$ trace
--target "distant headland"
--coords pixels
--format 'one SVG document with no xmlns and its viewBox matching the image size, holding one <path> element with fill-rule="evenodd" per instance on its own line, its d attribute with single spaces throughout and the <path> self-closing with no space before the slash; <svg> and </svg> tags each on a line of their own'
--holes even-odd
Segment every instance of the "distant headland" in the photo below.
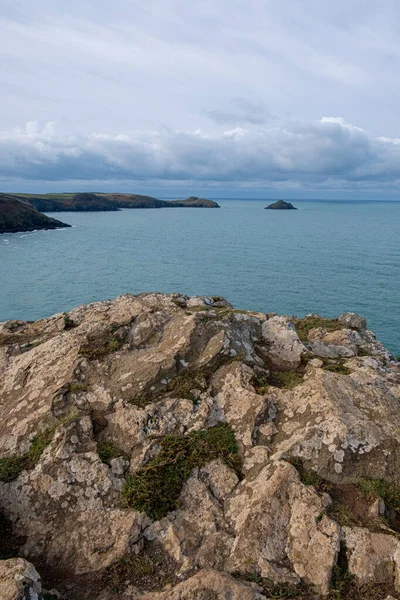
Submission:
<svg viewBox="0 0 400 600">
<path fill-rule="evenodd" d="M 0 233 L 8 233 L 28 231 L 39 229 L 52 229 L 71 226 L 46 216 L 42 212 L 97 211 L 117 211 L 123 208 L 207 208 L 219 208 L 218 204 L 212 200 L 191 196 L 184 200 L 166 201 L 143 195 L 134 194 L 102 193 L 23 194 L 0 194 Z"/>
<path fill-rule="evenodd" d="M 63 227 L 70 227 L 70 225 L 49 217 L 41 213 L 28 203 L 10 196 L 1 194 L 0 197 L 0 233 L 12 233 L 45 229 L 57 229 Z"/>
<path fill-rule="evenodd" d="M 275 202 L 264 208 L 267 208 L 265 209 L 278 210 L 298 210 L 297 208 L 293 206 L 290 202 L 288 202 L 281 200 L 279 200 Z"/>
</svg>

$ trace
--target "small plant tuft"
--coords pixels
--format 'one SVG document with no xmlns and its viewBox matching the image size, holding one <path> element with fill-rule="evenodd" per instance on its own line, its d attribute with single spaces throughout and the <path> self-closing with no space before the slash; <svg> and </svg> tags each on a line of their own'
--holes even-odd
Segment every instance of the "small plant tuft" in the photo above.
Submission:
<svg viewBox="0 0 400 600">
<path fill-rule="evenodd" d="M 178 397 L 190 400 L 194 402 L 195 398 L 192 392 L 193 389 L 197 389 L 203 392 L 206 388 L 206 378 L 202 371 L 188 371 L 170 381 L 167 387 L 167 392 L 173 392 Z"/>
<path fill-rule="evenodd" d="M 276 371 L 271 371 L 269 379 L 270 385 L 280 388 L 285 389 L 291 389 L 303 382 L 303 373 L 295 371 L 280 372 Z"/>
<path fill-rule="evenodd" d="M 65 315 L 64 318 L 64 329 L 67 330 L 74 328 L 76 325 L 74 321 L 67 315 Z"/>
<path fill-rule="evenodd" d="M 33 439 L 29 449 L 23 456 L 5 457 L 0 459 L 0 481 L 8 483 L 14 481 L 25 470 L 30 470 L 34 468 L 38 462 L 45 448 L 51 441 L 55 432 L 56 426 L 52 426 L 37 434 Z"/>
<path fill-rule="evenodd" d="M 400 486 L 382 479 L 362 478 L 357 483 L 359 488 L 362 493 L 374 499 L 378 497 L 382 498 L 388 508 L 400 513 Z"/>
<path fill-rule="evenodd" d="M 99 440 L 97 443 L 97 449 L 98 455 L 102 462 L 107 464 L 110 460 L 114 458 L 118 458 L 124 456 L 124 452 L 112 442 L 107 440 Z"/>
<path fill-rule="evenodd" d="M 332 363 L 331 362 L 323 364 L 323 369 L 327 371 L 339 374 L 348 375 L 351 373 L 351 370 L 340 362 L 338 362 Z"/>
<path fill-rule="evenodd" d="M 123 346 L 124 342 L 122 338 L 115 336 L 107 339 L 98 339 L 87 343 L 82 346 L 79 350 L 79 354 L 89 359 L 101 358 L 119 350 Z"/>
<path fill-rule="evenodd" d="M 289 462 L 295 467 L 299 474 L 300 480 L 304 485 L 313 486 L 318 489 L 323 482 L 323 479 L 314 471 L 312 471 L 306 468 L 302 459 L 300 458 L 294 458 Z"/>
<path fill-rule="evenodd" d="M 311 330 L 315 328 L 323 328 L 330 332 L 331 332 L 347 328 L 346 326 L 339 323 L 338 319 L 330 319 L 312 315 L 301 319 L 299 318 L 294 318 L 290 320 L 294 326 L 301 341 L 306 342 L 308 341 L 308 335 Z"/>
<path fill-rule="evenodd" d="M 291 371 L 287 372 L 271 371 L 269 376 L 262 375 L 260 376 L 254 375 L 251 382 L 256 392 L 261 395 L 265 395 L 271 386 L 283 389 L 291 389 L 302 383 L 304 373 L 301 371 Z"/>
<path fill-rule="evenodd" d="M 331 505 L 327 509 L 326 514 L 342 526 L 354 527 L 360 525 L 359 521 L 354 517 L 350 509 L 346 505 L 341 502 L 333 501 Z"/>
<path fill-rule="evenodd" d="M 148 396 L 137 396 L 131 398 L 127 401 L 129 405 L 130 404 L 142 409 L 146 408 L 147 406 L 153 402 L 154 402 L 154 398 L 152 398 Z"/>
<path fill-rule="evenodd" d="M 161 519 L 170 511 L 175 509 L 183 484 L 195 467 L 202 467 L 213 459 L 220 458 L 230 467 L 240 472 L 240 463 L 237 444 L 233 432 L 227 424 L 219 424 L 209 429 L 192 432 L 186 435 L 168 435 L 161 442 L 161 448 L 157 454 L 133 476 L 128 476 L 123 492 L 124 497 L 128 505 L 156 520 Z"/>
<path fill-rule="evenodd" d="M 121 593 L 128 585 L 133 585 L 141 589 L 150 590 L 156 590 L 161 589 L 167 584 L 174 584 L 178 582 L 176 575 L 176 565 L 172 558 L 160 547 L 145 547 L 144 551 L 136 555 L 135 554 L 127 555 L 108 567 L 103 574 L 103 581 L 105 585 L 110 587 L 113 592 L 117 594 Z"/>
<path fill-rule="evenodd" d="M 87 385 L 84 383 L 70 383 L 68 386 L 68 392 L 74 393 L 82 391 L 87 391 Z"/>
</svg>

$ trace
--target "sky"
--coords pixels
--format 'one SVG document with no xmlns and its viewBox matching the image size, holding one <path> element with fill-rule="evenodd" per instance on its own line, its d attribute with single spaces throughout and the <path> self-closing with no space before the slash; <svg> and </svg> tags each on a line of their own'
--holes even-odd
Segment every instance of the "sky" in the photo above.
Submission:
<svg viewBox="0 0 400 600">
<path fill-rule="evenodd" d="M 0 0 L 0 191 L 18 192 L 85 191 L 120 191 L 151 194 L 162 197 L 184 197 L 192 194 L 213 197 L 320 198 L 400 199 L 400 1 L 394 0 L 203 0 L 196 2 L 181 0 Z"/>
</svg>

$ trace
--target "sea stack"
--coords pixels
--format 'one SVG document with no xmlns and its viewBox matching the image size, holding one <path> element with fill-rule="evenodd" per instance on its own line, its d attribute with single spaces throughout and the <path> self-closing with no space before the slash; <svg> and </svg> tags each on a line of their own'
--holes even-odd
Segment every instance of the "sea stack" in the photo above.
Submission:
<svg viewBox="0 0 400 600">
<path fill-rule="evenodd" d="M 265 209 L 278 210 L 298 210 L 297 208 L 293 206 L 290 202 L 288 202 L 281 200 L 279 200 L 275 202 L 264 208 L 267 208 Z"/>
</svg>

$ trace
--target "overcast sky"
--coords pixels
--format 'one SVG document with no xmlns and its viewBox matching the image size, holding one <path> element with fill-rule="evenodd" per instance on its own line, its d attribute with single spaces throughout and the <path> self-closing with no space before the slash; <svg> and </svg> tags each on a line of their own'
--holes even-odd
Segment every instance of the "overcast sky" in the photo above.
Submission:
<svg viewBox="0 0 400 600">
<path fill-rule="evenodd" d="M 188 195 L 268 197 L 400 198 L 400 0 L 143 0 L 0 0 L 0 190 L 9 191 L 113 190 L 150 193 L 161 196 Z"/>
</svg>

